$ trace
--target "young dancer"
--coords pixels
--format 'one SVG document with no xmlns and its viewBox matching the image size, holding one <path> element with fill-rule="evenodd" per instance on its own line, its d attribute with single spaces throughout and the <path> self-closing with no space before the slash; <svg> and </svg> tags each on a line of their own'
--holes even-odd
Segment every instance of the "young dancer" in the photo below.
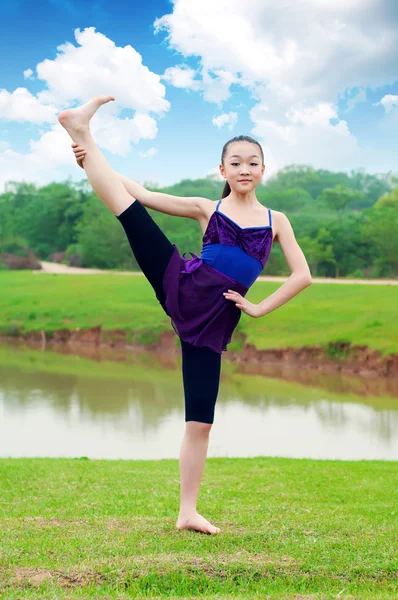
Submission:
<svg viewBox="0 0 398 600">
<path fill-rule="evenodd" d="M 138 264 L 152 286 L 159 302 L 168 316 L 181 344 L 186 427 L 180 453 L 180 509 L 176 525 L 177 529 L 190 529 L 215 535 L 221 531 L 196 511 L 198 494 L 206 457 L 219 387 L 222 351 L 226 350 L 242 311 L 254 318 L 264 316 L 285 303 L 311 284 L 311 274 L 305 258 L 296 240 L 289 220 L 283 213 L 264 208 L 256 199 L 255 188 L 261 181 L 265 168 L 262 148 L 256 140 L 247 136 L 240 136 L 226 143 L 222 152 L 220 172 L 227 181 L 221 198 L 216 204 L 209 199 L 197 197 L 184 198 L 147 190 L 137 183 L 115 172 L 106 161 L 91 137 L 89 121 L 100 106 L 115 99 L 110 96 L 98 96 L 80 107 L 63 111 L 58 118 L 74 142 L 73 147 L 77 162 L 85 171 L 95 193 L 114 214 L 123 227 Z M 176 245 L 171 243 L 149 214 L 145 207 L 172 215 L 197 219 L 203 231 L 203 246 L 201 256 L 192 255 L 191 259 L 181 256 Z M 281 287 L 258 305 L 250 302 L 244 297 L 264 267 L 275 238 L 281 246 L 292 275 Z"/>
</svg>

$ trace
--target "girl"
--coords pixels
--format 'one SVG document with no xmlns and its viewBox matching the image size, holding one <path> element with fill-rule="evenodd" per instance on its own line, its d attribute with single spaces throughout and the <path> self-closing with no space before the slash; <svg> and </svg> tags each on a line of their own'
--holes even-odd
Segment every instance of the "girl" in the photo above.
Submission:
<svg viewBox="0 0 398 600">
<path fill-rule="evenodd" d="M 181 344 L 186 427 L 180 453 L 180 510 L 176 525 L 177 529 L 190 529 L 215 535 L 221 531 L 196 511 L 200 483 L 205 463 L 219 385 L 222 353 L 226 348 L 243 311 L 254 319 L 264 316 L 285 303 L 311 284 L 311 274 L 305 258 L 296 241 L 290 222 L 283 213 L 264 208 L 256 199 L 255 188 L 261 182 L 265 167 L 262 148 L 255 139 L 243 135 L 226 143 L 222 152 L 220 171 L 226 182 L 222 196 L 214 210 L 214 202 L 205 198 L 195 197 L 184 198 L 151 191 L 115 172 L 108 164 L 91 137 L 89 126 L 90 119 L 100 106 L 115 99 L 110 96 L 98 96 L 80 107 L 63 111 L 57 118 L 74 142 L 72 146 L 78 163 L 85 171 L 95 193 L 114 214 L 123 226 L 138 264 L 152 286 L 159 302 L 168 316 Z M 145 206 L 171 215 L 196 219 L 204 232 L 201 257 L 185 258 L 163 233 L 148 213 Z M 274 238 L 280 243 L 292 275 L 277 291 L 257 305 L 246 300 L 245 295 L 265 266 Z"/>
</svg>

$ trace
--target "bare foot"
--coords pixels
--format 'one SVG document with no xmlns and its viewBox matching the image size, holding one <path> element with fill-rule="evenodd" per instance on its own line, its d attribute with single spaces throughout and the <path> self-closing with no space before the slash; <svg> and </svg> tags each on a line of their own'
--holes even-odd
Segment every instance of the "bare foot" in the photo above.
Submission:
<svg viewBox="0 0 398 600">
<path fill-rule="evenodd" d="M 100 106 L 110 101 L 116 100 L 111 96 L 96 96 L 88 102 L 76 108 L 64 110 L 59 114 L 58 119 L 60 123 L 67 131 L 71 137 L 74 132 L 80 132 L 88 129 L 90 120 Z"/>
<path fill-rule="evenodd" d="M 181 517 L 178 518 L 176 526 L 179 529 L 185 529 L 194 530 L 208 534 L 217 534 L 221 531 L 219 528 L 214 526 L 207 520 L 197 512 L 190 517 L 185 518 Z"/>
</svg>

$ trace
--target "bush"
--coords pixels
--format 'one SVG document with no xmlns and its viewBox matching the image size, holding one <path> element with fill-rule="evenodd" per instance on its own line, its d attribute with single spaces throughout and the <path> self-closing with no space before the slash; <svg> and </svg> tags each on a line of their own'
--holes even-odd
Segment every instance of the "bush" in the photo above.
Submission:
<svg viewBox="0 0 398 600">
<path fill-rule="evenodd" d="M 80 247 L 78 243 L 69 245 L 66 251 L 65 262 L 70 266 L 75 266 L 80 267 L 81 265 L 80 251 Z"/>
<path fill-rule="evenodd" d="M 0 260 L 5 264 L 6 268 L 13 270 L 37 270 L 41 269 L 41 265 L 36 256 L 30 251 L 27 256 L 18 256 L 7 253 L 0 254 Z"/>
<path fill-rule="evenodd" d="M 63 263 L 65 259 L 66 253 L 65 251 L 57 252 L 49 255 L 47 259 L 48 260 L 51 262 L 59 263 Z"/>
</svg>

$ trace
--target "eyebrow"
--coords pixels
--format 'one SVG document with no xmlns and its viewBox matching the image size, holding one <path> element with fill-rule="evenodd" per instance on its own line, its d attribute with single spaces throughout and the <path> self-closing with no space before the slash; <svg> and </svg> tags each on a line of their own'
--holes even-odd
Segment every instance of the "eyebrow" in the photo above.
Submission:
<svg viewBox="0 0 398 600">
<path fill-rule="evenodd" d="M 233 155 L 229 158 L 233 158 L 236 157 L 241 158 L 240 155 Z M 248 158 L 250 158 L 254 157 L 259 158 L 258 155 L 252 155 Z"/>
</svg>

